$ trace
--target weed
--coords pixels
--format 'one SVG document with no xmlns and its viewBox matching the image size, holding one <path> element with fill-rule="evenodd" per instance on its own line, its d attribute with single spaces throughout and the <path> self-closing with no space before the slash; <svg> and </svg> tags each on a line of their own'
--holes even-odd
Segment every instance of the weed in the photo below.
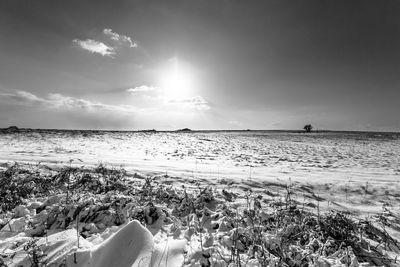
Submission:
<svg viewBox="0 0 400 267">
<path fill-rule="evenodd" d="M 43 260 L 46 256 L 46 254 L 44 254 L 40 246 L 37 245 L 37 243 L 38 239 L 34 238 L 26 243 L 23 248 L 24 250 L 28 255 L 31 265 L 31 267 L 38 267 L 45 266 L 45 262 Z"/>
</svg>

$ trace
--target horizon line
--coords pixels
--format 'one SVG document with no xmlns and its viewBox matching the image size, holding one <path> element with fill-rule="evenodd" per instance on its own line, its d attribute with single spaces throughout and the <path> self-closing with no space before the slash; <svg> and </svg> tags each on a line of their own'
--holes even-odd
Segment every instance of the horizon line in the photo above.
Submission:
<svg viewBox="0 0 400 267">
<path fill-rule="evenodd" d="M 155 129 L 133 129 L 129 130 L 123 129 L 87 129 L 65 128 L 24 128 L 26 127 L 21 128 L 16 126 L 10 126 L 5 128 L 0 128 L 0 132 L 3 132 L 5 130 L 9 130 L 13 128 L 17 131 L 83 131 L 102 132 L 100 131 L 109 132 L 180 132 L 184 133 L 197 132 L 251 132 L 287 132 L 306 133 L 306 131 L 302 129 L 249 129 L 251 128 L 243 129 L 197 129 L 183 128 L 172 130 L 167 130 L 163 129 L 159 130 Z M 307 133 L 330 132 L 345 132 L 352 133 L 350 132 L 359 133 L 387 133 L 400 134 L 400 131 L 389 131 L 367 130 L 345 130 L 341 129 L 337 130 L 333 129 L 316 129 Z"/>
</svg>

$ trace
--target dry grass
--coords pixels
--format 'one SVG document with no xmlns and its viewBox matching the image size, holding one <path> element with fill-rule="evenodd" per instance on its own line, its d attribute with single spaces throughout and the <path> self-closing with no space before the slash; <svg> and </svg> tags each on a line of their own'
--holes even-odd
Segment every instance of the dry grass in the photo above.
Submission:
<svg viewBox="0 0 400 267">
<path fill-rule="evenodd" d="M 394 266 L 396 260 L 385 252 L 400 253 L 400 247 L 396 239 L 390 236 L 385 227 L 399 227 L 399 217 L 387 208 L 378 216 L 367 219 L 359 219 L 343 212 L 331 211 L 322 213 L 316 204 L 314 209 L 296 200 L 294 188 L 291 184 L 287 185 L 284 192 L 271 198 L 266 196 L 245 192 L 241 195 L 233 194 L 227 190 L 219 190 L 206 186 L 199 186 L 195 189 L 177 188 L 163 183 L 163 177 L 151 177 L 127 176 L 126 170 L 107 167 L 103 165 L 91 169 L 66 166 L 60 169 L 50 169 L 45 166 L 21 166 L 17 164 L 0 173 L 1 228 L 5 226 L 14 215 L 13 208 L 26 204 L 29 199 L 46 199 L 36 210 L 37 214 L 45 210 L 47 215 L 44 222 L 38 221 L 29 221 L 27 231 L 34 237 L 44 237 L 48 230 L 65 229 L 72 226 L 76 227 L 79 236 L 88 237 L 111 226 L 120 225 L 134 219 L 138 220 L 144 225 L 150 226 L 163 219 L 163 230 L 175 238 L 186 238 L 189 242 L 185 260 L 186 265 L 196 262 L 202 266 L 221 265 L 245 266 L 251 264 L 262 266 L 311 266 L 336 261 L 348 266 L 357 262 L 363 262 L 375 266 Z M 27 254 L 32 258 L 32 265 L 46 262 L 45 256 L 38 257 L 39 248 L 33 243 L 18 245 L 26 247 Z M 0 267 L 12 262 L 12 255 L 6 255 L 0 252 Z"/>
</svg>

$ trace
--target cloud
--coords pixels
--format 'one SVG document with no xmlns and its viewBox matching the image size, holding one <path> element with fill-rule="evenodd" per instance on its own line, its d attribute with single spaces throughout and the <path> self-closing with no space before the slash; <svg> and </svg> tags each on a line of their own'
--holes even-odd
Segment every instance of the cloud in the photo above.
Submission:
<svg viewBox="0 0 400 267">
<path fill-rule="evenodd" d="M 172 104 L 183 105 L 181 106 L 187 107 L 194 108 L 198 110 L 208 110 L 211 108 L 206 100 L 201 96 L 194 96 L 196 97 L 187 98 L 175 99 L 171 99 L 167 100 L 167 103 Z"/>
<path fill-rule="evenodd" d="M 126 90 L 128 92 L 133 94 L 141 92 L 145 92 L 154 91 L 158 88 L 152 86 L 142 85 L 143 86 L 139 86 L 134 88 L 130 88 Z"/>
<path fill-rule="evenodd" d="M 202 111 L 208 110 L 211 108 L 208 102 L 201 96 L 197 96 L 189 98 L 169 99 L 159 97 L 154 99 L 156 102 L 143 109 L 130 105 L 110 105 L 102 103 L 74 97 L 51 93 L 46 95 L 45 97 L 40 97 L 34 94 L 24 91 L 16 91 L 12 93 L 0 93 L 0 102 L 3 101 L 8 102 L 12 101 L 16 104 L 28 106 L 42 107 L 55 109 L 72 110 L 84 110 L 90 112 L 101 111 L 105 111 L 123 113 L 127 113 L 148 112 L 152 110 L 162 110 L 170 105 L 186 108 L 190 108 Z M 142 86 L 128 89 L 127 91 L 133 93 L 154 90 L 158 89 L 156 87 Z"/>
<path fill-rule="evenodd" d="M 51 93 L 43 95 L 38 95 L 25 91 L 0 91 L 0 117 L 4 122 L 8 118 L 13 118 L 9 124 L 12 125 L 22 125 L 26 127 L 41 128 L 64 128 L 87 129 L 131 129 L 162 128 L 166 129 L 181 128 L 187 127 L 191 128 L 200 123 L 206 123 L 205 119 L 210 113 L 206 111 L 210 109 L 209 103 L 203 97 L 199 96 L 177 99 L 170 99 L 160 96 L 150 98 L 146 98 L 149 94 L 140 94 L 144 97 L 132 97 L 132 102 L 128 105 L 109 104 L 84 98 L 80 98 L 57 93 Z"/>
<path fill-rule="evenodd" d="M 120 43 L 121 44 L 126 43 L 124 44 L 128 44 L 129 47 L 134 48 L 138 46 L 137 42 L 136 41 L 132 41 L 131 37 L 113 32 L 112 29 L 107 28 L 103 30 L 103 33 L 111 39 Z"/>
<path fill-rule="evenodd" d="M 113 32 L 111 28 L 107 28 L 103 30 L 103 34 L 108 37 L 113 41 L 114 41 L 114 45 L 111 46 L 99 41 L 91 39 L 82 40 L 76 39 L 72 40 L 74 43 L 79 45 L 83 49 L 91 52 L 100 54 L 104 56 L 110 56 L 115 55 L 118 48 L 122 45 L 126 45 L 131 48 L 136 48 L 138 45 L 136 41 L 131 39 L 131 37 Z"/>
<path fill-rule="evenodd" d="M 115 48 L 109 46 L 101 42 L 94 40 L 90 39 L 84 40 L 74 39 L 73 42 L 79 45 L 82 49 L 87 50 L 93 53 L 97 53 L 102 55 L 103 56 L 111 56 L 115 54 Z"/>
<path fill-rule="evenodd" d="M 136 107 L 125 105 L 109 105 L 98 102 L 95 102 L 83 99 L 66 96 L 59 94 L 48 94 L 46 98 L 42 98 L 35 95 L 31 93 L 24 91 L 17 91 L 14 93 L 0 93 L 0 96 L 4 99 L 12 100 L 22 105 L 32 105 L 39 106 L 56 109 L 62 109 L 66 110 L 79 109 L 89 111 L 100 111 L 123 112 L 128 113 L 137 111 Z"/>
<path fill-rule="evenodd" d="M 91 101 L 84 99 L 57 94 L 51 94 L 41 97 L 25 91 L 17 91 L 4 93 L 0 91 L 0 121 L 7 122 L 11 125 L 16 125 L 24 127 L 39 128 L 59 128 L 82 129 L 124 129 L 128 130 L 136 127 L 137 119 L 144 114 L 142 110 L 136 107 L 128 105 L 109 105 L 99 102 Z"/>
<path fill-rule="evenodd" d="M 2 98 L 7 98 L 14 101 L 27 103 L 32 104 L 39 103 L 39 104 L 45 101 L 43 98 L 40 98 L 35 95 L 25 91 L 17 91 L 14 93 L 1 93 L 0 96 L 4 97 Z"/>
<path fill-rule="evenodd" d="M 136 110 L 133 106 L 121 105 L 109 105 L 98 102 L 93 102 L 88 100 L 82 99 L 66 96 L 59 94 L 49 94 L 46 100 L 47 103 L 51 104 L 55 107 L 64 107 L 70 109 L 74 109 L 76 108 L 88 110 L 101 110 L 106 111 L 127 112 L 133 112 Z"/>
</svg>

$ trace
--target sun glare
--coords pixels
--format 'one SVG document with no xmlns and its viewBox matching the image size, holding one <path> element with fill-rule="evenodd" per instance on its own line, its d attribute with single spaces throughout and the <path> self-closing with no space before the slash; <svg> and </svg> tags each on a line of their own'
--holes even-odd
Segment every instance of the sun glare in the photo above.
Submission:
<svg viewBox="0 0 400 267">
<path fill-rule="evenodd" d="M 169 98 L 181 98 L 189 96 L 192 92 L 193 88 L 193 79 L 191 74 L 188 69 L 184 68 L 178 61 L 177 59 L 173 59 L 173 65 L 168 67 L 163 73 L 162 76 L 161 87 L 165 96 Z"/>
</svg>

